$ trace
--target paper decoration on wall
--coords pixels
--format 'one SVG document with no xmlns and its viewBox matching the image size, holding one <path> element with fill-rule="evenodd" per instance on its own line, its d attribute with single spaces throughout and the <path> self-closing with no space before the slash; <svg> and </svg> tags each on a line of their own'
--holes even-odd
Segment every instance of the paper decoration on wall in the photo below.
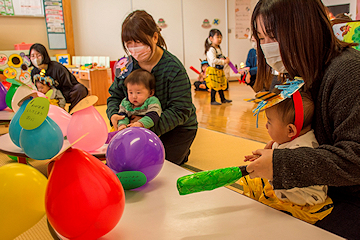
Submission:
<svg viewBox="0 0 360 240">
<path fill-rule="evenodd" d="M 14 68 L 10 67 L 7 67 L 3 72 L 3 73 L 6 78 L 13 79 L 16 77 L 17 73 L 17 72 Z"/>
<path fill-rule="evenodd" d="M 334 33 L 336 37 L 342 41 L 350 43 L 360 43 L 360 22 L 345 22 L 347 23 L 342 23 L 334 24 L 333 27 Z M 360 50 L 360 45 L 352 47 L 358 50 Z"/>
<path fill-rule="evenodd" d="M 56 61 L 66 66 L 71 65 L 70 62 L 70 55 L 68 54 L 56 54 Z"/>
<path fill-rule="evenodd" d="M 251 0 L 235 0 L 235 38 L 238 39 L 245 39 L 250 37 L 250 31 L 251 13 L 250 8 L 251 10 Z"/>
<path fill-rule="evenodd" d="M 220 20 L 218 19 L 214 19 L 213 22 L 214 25 L 219 25 L 220 24 Z"/>
<path fill-rule="evenodd" d="M 131 57 L 122 57 L 124 58 L 120 58 L 118 62 L 115 63 L 114 68 L 114 73 L 117 78 L 121 79 L 125 79 L 131 72 L 133 68 L 133 62 Z"/>
<path fill-rule="evenodd" d="M 9 56 L 8 63 L 9 67 L 20 68 L 20 67 L 23 62 L 22 57 L 18 54 L 13 54 Z"/>
<path fill-rule="evenodd" d="M 26 53 L 22 50 L 10 50 L 8 51 L 0 51 L 0 68 L 1 72 L 6 78 L 19 80 L 25 84 L 26 84 L 32 88 L 34 88 L 34 87 L 31 81 L 31 77 L 30 74 L 31 68 L 29 68 L 31 63 L 30 59 L 26 55 Z"/>
<path fill-rule="evenodd" d="M 202 26 L 204 28 L 210 28 L 211 26 L 211 25 L 208 19 L 204 19 Z"/>
<path fill-rule="evenodd" d="M 166 28 L 167 26 L 167 24 L 166 24 L 164 19 L 163 18 L 159 18 L 158 22 L 158 26 L 161 28 Z"/>
<path fill-rule="evenodd" d="M 0 54 L 0 66 L 6 65 L 8 61 L 8 57 L 4 54 Z"/>
</svg>

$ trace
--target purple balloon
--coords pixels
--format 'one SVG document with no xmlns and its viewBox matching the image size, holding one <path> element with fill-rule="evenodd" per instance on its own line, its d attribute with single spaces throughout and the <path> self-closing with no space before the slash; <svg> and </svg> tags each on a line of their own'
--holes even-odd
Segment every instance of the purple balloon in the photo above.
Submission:
<svg viewBox="0 0 360 240">
<path fill-rule="evenodd" d="M 113 132 L 109 132 L 108 135 L 107 139 L 105 143 L 105 144 L 109 144 L 109 143 L 111 140 L 119 131 L 115 131 Z"/>
<path fill-rule="evenodd" d="M 0 83 L 0 111 L 5 109 L 7 106 L 5 98 L 6 98 L 7 90 L 1 82 Z"/>
<path fill-rule="evenodd" d="M 115 173 L 126 171 L 139 171 L 145 174 L 148 182 L 155 178 L 159 173 L 164 163 L 165 157 L 165 151 L 162 143 L 158 136 L 149 129 L 135 127 L 131 127 L 122 130 L 115 135 L 111 140 L 108 146 L 106 154 L 107 166 L 111 168 Z"/>
</svg>

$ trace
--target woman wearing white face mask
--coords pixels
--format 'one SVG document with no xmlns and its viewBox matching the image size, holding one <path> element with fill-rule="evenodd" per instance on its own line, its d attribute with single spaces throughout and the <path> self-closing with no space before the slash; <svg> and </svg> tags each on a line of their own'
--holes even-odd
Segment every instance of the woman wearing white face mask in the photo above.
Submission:
<svg viewBox="0 0 360 240">
<path fill-rule="evenodd" d="M 130 56 L 133 62 L 133 70 L 141 68 L 153 74 L 156 80 L 155 95 L 159 100 L 163 111 L 159 121 L 150 129 L 160 136 L 165 148 L 166 159 L 179 165 L 186 162 L 190 153 L 190 147 L 196 135 L 198 125 L 196 115 L 195 108 L 192 102 L 191 93 L 191 84 L 185 69 L 181 63 L 176 57 L 166 50 L 166 44 L 160 33 L 160 29 L 155 22 L 151 15 L 144 11 L 137 10 L 129 14 L 122 24 L 122 40 L 124 49 Z M 116 77 L 109 90 L 110 96 L 107 102 L 107 114 L 109 119 L 115 130 L 118 130 L 118 122 L 121 118 L 118 114 L 121 100 L 127 96 L 126 88 L 124 85 L 124 78 L 120 77 Z"/>
<path fill-rule="evenodd" d="M 341 42 L 335 37 L 324 6 L 320 0 L 260 0 L 255 7 L 252 17 L 252 29 L 258 44 L 258 65 L 257 80 L 254 86 L 255 92 L 269 87 L 272 77 L 269 65 L 279 71 L 286 71 L 292 77 L 298 76 L 303 78 L 305 85 L 305 89 L 311 93 L 315 104 L 315 116 L 312 125 L 316 138 L 320 144 L 319 148 L 276 149 L 258 149 L 252 153 L 261 156 L 249 164 L 247 168 L 251 178 L 262 177 L 272 181 L 274 189 L 288 189 L 323 184 L 329 186 L 328 193 L 334 203 L 334 207 L 331 213 L 322 220 L 317 222 L 316 225 L 348 239 L 360 239 L 360 233 L 360 198 L 360 103 L 359 95 L 360 89 L 360 52 L 350 48 L 353 44 Z"/>
<path fill-rule="evenodd" d="M 70 103 L 69 111 L 82 99 L 88 95 L 88 91 L 86 87 L 77 81 L 75 77 L 66 67 L 59 63 L 51 60 L 46 49 L 42 44 L 37 43 L 30 46 L 29 54 L 31 62 L 34 67 L 31 73 L 32 80 L 34 84 L 34 76 L 41 73 L 39 72 L 44 68 L 46 72 L 45 75 L 49 76 L 55 80 L 56 84 L 54 85 L 64 96 L 67 103 Z"/>
</svg>

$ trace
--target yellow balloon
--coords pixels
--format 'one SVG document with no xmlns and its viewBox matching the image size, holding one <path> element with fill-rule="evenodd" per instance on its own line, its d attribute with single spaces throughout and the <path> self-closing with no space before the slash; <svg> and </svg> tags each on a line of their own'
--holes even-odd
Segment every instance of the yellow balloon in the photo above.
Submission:
<svg viewBox="0 0 360 240">
<path fill-rule="evenodd" d="M 27 230 L 41 220 L 45 213 L 45 194 L 47 183 L 46 177 L 37 170 L 31 166 L 19 163 L 11 163 L 0 167 L 0 239 L 13 239 Z"/>
</svg>

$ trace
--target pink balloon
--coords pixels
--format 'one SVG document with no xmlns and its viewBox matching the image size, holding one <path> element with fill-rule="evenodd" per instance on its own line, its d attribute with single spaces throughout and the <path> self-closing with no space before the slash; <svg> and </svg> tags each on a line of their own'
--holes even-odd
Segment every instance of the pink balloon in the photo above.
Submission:
<svg viewBox="0 0 360 240">
<path fill-rule="evenodd" d="M 68 140 L 71 144 L 87 133 L 89 133 L 85 137 L 72 146 L 75 148 L 81 149 L 86 151 L 90 151 L 95 150 L 103 146 L 107 139 L 108 133 L 107 126 L 103 118 L 97 110 L 92 106 L 73 113 L 69 124 L 68 126 L 67 135 Z"/>
<path fill-rule="evenodd" d="M 71 119 L 71 115 L 63 109 L 55 105 L 50 104 L 48 115 L 51 119 L 57 123 L 61 130 L 63 134 L 63 136 L 66 136 L 68 127 L 69 124 Z"/>
<path fill-rule="evenodd" d="M 38 97 L 40 97 L 47 98 L 45 94 L 41 92 L 37 91 L 33 91 L 37 93 Z"/>
</svg>

